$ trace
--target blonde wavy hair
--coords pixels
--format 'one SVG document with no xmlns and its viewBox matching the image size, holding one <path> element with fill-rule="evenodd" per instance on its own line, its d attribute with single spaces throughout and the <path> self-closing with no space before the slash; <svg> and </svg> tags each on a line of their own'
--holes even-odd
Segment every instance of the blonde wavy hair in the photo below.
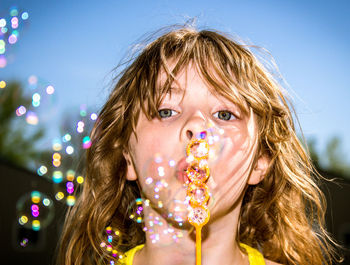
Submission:
<svg viewBox="0 0 350 265">
<path fill-rule="evenodd" d="M 220 95 L 235 102 L 246 112 L 253 111 L 257 118 L 259 151 L 269 156 L 271 161 L 268 175 L 257 185 L 249 186 L 244 196 L 237 236 L 236 240 L 260 249 L 265 258 L 284 264 L 331 264 L 334 255 L 333 244 L 325 229 L 324 219 L 326 202 L 324 196 L 316 184 L 319 178 L 295 132 L 293 117 L 286 97 L 281 86 L 272 75 L 256 58 L 247 46 L 240 44 L 224 34 L 215 31 L 205 30 L 199 31 L 191 27 L 183 26 L 169 31 L 143 47 L 140 52 L 127 62 L 125 67 L 116 79 L 116 84 L 100 114 L 91 134 L 92 144 L 87 154 L 86 178 L 82 192 L 76 204 L 68 213 L 60 242 L 58 257 L 58 264 L 97 264 L 107 259 L 101 249 L 102 233 L 107 225 L 117 228 L 123 236 L 117 247 L 119 251 L 125 251 L 137 245 L 145 242 L 145 236 L 141 226 L 128 218 L 128 206 L 141 194 L 136 182 L 127 181 L 125 177 L 127 164 L 122 152 L 127 149 L 130 136 L 135 130 L 140 112 L 144 112 L 149 119 L 157 115 L 160 102 L 179 72 L 191 63 L 195 64 L 203 78 Z M 163 87 L 157 87 L 157 80 L 161 71 L 165 71 L 169 77 Z M 171 58 L 176 58 L 176 65 L 171 71 L 167 65 Z"/>
</svg>

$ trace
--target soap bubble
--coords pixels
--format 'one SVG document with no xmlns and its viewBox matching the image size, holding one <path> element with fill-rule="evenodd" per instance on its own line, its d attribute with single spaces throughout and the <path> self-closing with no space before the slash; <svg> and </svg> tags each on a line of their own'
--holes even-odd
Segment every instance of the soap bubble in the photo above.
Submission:
<svg viewBox="0 0 350 265">
<path fill-rule="evenodd" d="M 11 7 L 9 14 L 5 17 L 0 17 L 0 56 L 1 54 L 0 61 L 0 68 L 4 68 L 7 63 L 7 57 L 12 58 L 14 57 L 11 53 L 8 55 L 9 51 L 11 51 L 12 46 L 18 42 L 20 33 L 23 27 L 27 22 L 26 20 L 29 18 L 28 12 L 22 12 L 22 14 L 20 17 L 20 10 L 16 7 Z"/>
<path fill-rule="evenodd" d="M 21 247 L 26 247 L 27 246 L 29 242 L 28 238 L 22 238 L 24 239 L 20 240 L 20 242 L 19 242 Z"/>
<path fill-rule="evenodd" d="M 55 95 L 53 85 L 43 79 L 33 75 L 28 78 L 28 82 L 25 91 L 27 97 L 31 98 L 31 102 L 29 104 L 19 105 L 16 110 L 16 114 L 19 118 L 23 118 L 29 124 L 34 126 L 40 124 L 57 119 L 56 114 L 57 114 L 56 93 Z"/>
<path fill-rule="evenodd" d="M 178 207 L 174 210 L 174 214 L 169 213 L 170 219 L 165 213 L 162 215 L 156 215 L 153 211 L 161 210 L 161 206 L 157 203 L 156 205 L 152 205 L 151 201 L 147 199 L 138 198 L 129 206 L 128 213 L 129 218 L 142 226 L 144 232 L 147 232 L 150 242 L 154 244 L 159 244 L 164 246 L 178 242 L 179 238 L 180 238 L 184 235 L 176 229 L 174 227 L 168 220 L 173 219 L 178 216 L 179 210 L 184 208 Z M 170 204 L 174 206 L 180 204 Z M 180 227 L 178 224 L 176 227 Z"/>
<path fill-rule="evenodd" d="M 118 246 L 120 245 L 122 240 L 122 236 L 121 232 L 117 229 L 115 229 L 108 225 L 102 235 L 103 240 L 101 241 L 100 246 L 102 254 L 98 264 L 119 264 L 118 260 L 124 257 L 123 253 L 117 250 Z"/>
<path fill-rule="evenodd" d="M 52 220 L 54 215 L 54 211 L 53 202 L 48 196 L 41 192 L 37 191 L 32 191 L 32 192 L 25 194 L 18 199 L 16 206 L 18 223 L 26 228 L 31 229 L 37 231 L 46 227 L 50 224 Z"/>
<path fill-rule="evenodd" d="M 97 114 L 86 109 L 85 105 L 82 105 L 79 112 L 77 111 L 75 116 L 73 115 L 66 116 L 67 118 L 61 127 L 61 133 L 51 139 L 49 146 L 50 150 L 49 157 L 46 153 L 42 161 L 37 161 L 36 170 L 39 176 L 42 176 L 51 180 L 54 186 L 54 196 L 56 200 L 71 206 L 75 205 L 78 193 L 85 181 L 84 168 L 86 149 L 90 148 L 92 142 L 89 135 L 92 128 L 97 118 Z M 34 84 L 38 82 L 36 76 L 31 76 L 29 81 Z M 39 100 L 39 96 L 33 96 L 34 100 Z M 83 128 L 83 131 L 75 130 L 78 128 L 76 127 Z M 49 88 L 47 89 L 50 91 L 53 89 Z"/>
<path fill-rule="evenodd" d="M 175 243 L 178 243 L 179 239 L 183 237 L 183 233 L 177 229 L 176 230 L 173 226 L 160 216 L 153 213 L 149 213 L 145 218 L 143 230 L 146 232 L 146 236 L 148 241 L 153 244 L 157 244 L 159 246 L 166 246 L 171 245 Z"/>
<path fill-rule="evenodd" d="M 138 223 L 142 223 L 143 221 L 144 211 L 144 207 L 148 207 L 150 202 L 149 201 L 149 200 L 144 201 L 142 198 L 138 198 L 130 204 L 128 210 L 128 215 L 130 219 Z"/>
<path fill-rule="evenodd" d="M 194 145 L 193 152 L 194 154 L 198 153 L 199 157 L 203 157 L 208 160 L 209 166 L 213 164 L 219 160 L 225 145 L 225 133 L 223 129 L 215 125 L 213 122 L 209 121 L 203 128 L 196 133 L 194 139 L 198 141 L 198 145 Z M 203 152 L 207 152 L 205 158 Z"/>
<path fill-rule="evenodd" d="M 186 223 L 190 208 L 189 205 L 189 199 L 187 196 L 185 200 L 174 199 L 168 203 L 168 211 L 167 220 L 175 226 L 178 227 L 182 227 L 187 224 Z"/>
<path fill-rule="evenodd" d="M 154 205 L 159 205 L 160 209 L 165 204 L 166 204 L 171 197 L 171 190 L 169 185 L 173 185 L 175 180 L 176 170 L 176 164 L 174 160 L 164 158 L 161 154 L 157 153 L 152 158 L 146 166 L 143 173 L 142 182 L 142 189 L 145 194 L 147 199 Z"/>
<path fill-rule="evenodd" d="M 55 195 L 55 199 L 58 201 L 64 202 L 69 206 L 74 206 L 76 201 L 76 196 L 77 190 L 79 190 L 81 185 L 84 183 L 84 178 L 82 175 L 78 175 L 74 170 L 70 169 L 65 171 L 59 170 L 53 171 L 52 176 L 52 180 L 54 184 Z"/>
</svg>

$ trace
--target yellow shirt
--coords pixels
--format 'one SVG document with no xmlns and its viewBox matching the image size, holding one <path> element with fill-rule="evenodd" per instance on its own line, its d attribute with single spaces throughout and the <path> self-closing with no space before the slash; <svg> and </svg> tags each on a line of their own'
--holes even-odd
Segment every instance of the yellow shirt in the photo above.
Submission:
<svg viewBox="0 0 350 265">
<path fill-rule="evenodd" d="M 265 262 L 262 254 L 257 250 L 249 246 L 242 243 L 240 243 L 240 246 L 244 248 L 247 252 L 249 260 L 250 265 L 265 265 Z M 125 253 L 125 257 L 119 261 L 119 264 L 126 265 L 132 265 L 133 263 L 134 256 L 136 252 L 144 247 L 144 245 L 140 245 L 130 250 Z"/>
</svg>

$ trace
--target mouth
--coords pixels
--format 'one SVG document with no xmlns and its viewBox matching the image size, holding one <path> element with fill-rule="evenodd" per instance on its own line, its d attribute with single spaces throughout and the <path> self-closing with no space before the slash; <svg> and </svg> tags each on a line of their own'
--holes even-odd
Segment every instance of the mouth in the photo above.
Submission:
<svg viewBox="0 0 350 265">
<path fill-rule="evenodd" d="M 184 184 L 188 182 L 188 178 L 186 172 L 187 169 L 189 165 L 189 163 L 187 163 L 186 158 L 181 158 L 183 159 L 179 160 L 177 164 L 176 177 L 182 184 Z"/>
</svg>

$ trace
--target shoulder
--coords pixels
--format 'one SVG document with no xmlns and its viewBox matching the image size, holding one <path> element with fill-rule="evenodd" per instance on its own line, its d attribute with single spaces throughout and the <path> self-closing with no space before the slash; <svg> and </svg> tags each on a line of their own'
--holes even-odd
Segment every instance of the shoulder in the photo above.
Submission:
<svg viewBox="0 0 350 265">
<path fill-rule="evenodd" d="M 266 265 L 283 265 L 279 263 L 278 263 L 265 259 L 265 261 Z"/>
</svg>

